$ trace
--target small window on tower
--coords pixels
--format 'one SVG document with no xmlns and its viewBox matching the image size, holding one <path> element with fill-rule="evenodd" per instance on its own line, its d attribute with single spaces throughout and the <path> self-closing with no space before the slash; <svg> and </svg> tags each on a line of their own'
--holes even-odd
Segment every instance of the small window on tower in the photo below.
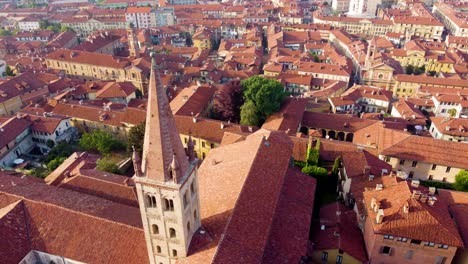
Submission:
<svg viewBox="0 0 468 264">
<path fill-rule="evenodd" d="M 186 208 L 188 204 L 188 196 L 187 192 L 185 192 L 183 198 L 184 208 Z"/>
<path fill-rule="evenodd" d="M 195 182 L 192 182 L 190 188 L 190 189 L 192 196 L 195 195 L 196 190 L 195 189 Z"/>
<path fill-rule="evenodd" d="M 174 211 L 174 205 L 173 200 L 164 198 L 164 210 L 169 211 Z"/>
<path fill-rule="evenodd" d="M 177 250 L 174 249 L 173 251 L 172 249 L 172 253 L 173 257 L 177 257 Z"/>
<path fill-rule="evenodd" d="M 175 238 L 176 236 L 176 232 L 174 228 L 170 228 L 169 230 L 170 238 Z"/>
<path fill-rule="evenodd" d="M 162 247 L 158 246 L 156 248 L 156 253 L 161 253 L 161 248 Z"/>
<path fill-rule="evenodd" d="M 158 225 L 154 224 L 152 226 L 152 233 L 155 234 L 159 234 L 159 229 Z"/>
</svg>

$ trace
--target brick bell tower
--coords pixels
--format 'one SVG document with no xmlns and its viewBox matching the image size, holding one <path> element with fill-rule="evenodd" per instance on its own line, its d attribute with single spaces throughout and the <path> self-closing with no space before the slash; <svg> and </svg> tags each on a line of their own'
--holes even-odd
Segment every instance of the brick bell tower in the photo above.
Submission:
<svg viewBox="0 0 468 264">
<path fill-rule="evenodd" d="M 152 67 L 148 91 L 148 101 L 146 121 L 146 128 L 143 147 L 143 154 L 140 167 L 140 159 L 134 154 L 134 159 L 137 169 L 134 177 L 150 263 L 155 264 L 164 264 L 175 263 L 176 259 L 186 257 L 192 237 L 200 226 L 199 204 L 197 173 L 197 161 L 193 153 L 186 153 L 177 130 L 167 97 L 161 82 L 156 61 L 156 55 L 152 53 Z M 193 148 L 189 148 L 189 152 L 193 152 Z"/>
</svg>

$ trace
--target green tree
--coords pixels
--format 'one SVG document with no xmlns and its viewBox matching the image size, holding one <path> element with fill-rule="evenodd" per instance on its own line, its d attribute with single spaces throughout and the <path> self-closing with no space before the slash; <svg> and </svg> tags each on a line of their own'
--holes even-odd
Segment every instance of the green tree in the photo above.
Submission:
<svg viewBox="0 0 468 264">
<path fill-rule="evenodd" d="M 408 67 L 407 65 L 405 69 L 406 73 L 406 74 L 410 75 L 414 73 L 414 66 L 412 65 L 408 65 Z"/>
<path fill-rule="evenodd" d="M 414 73 L 415 75 L 419 75 L 425 73 L 425 65 L 424 65 L 420 67 L 415 67 L 414 69 Z"/>
<path fill-rule="evenodd" d="M 240 123 L 243 125 L 255 126 L 259 126 L 259 115 L 257 109 L 255 105 L 252 101 L 248 101 L 242 106 L 241 107 L 241 111 L 240 116 L 241 118 Z"/>
<path fill-rule="evenodd" d="M 302 172 L 315 178 L 320 182 L 323 182 L 327 181 L 328 176 L 328 172 L 327 169 L 321 167 L 315 166 L 307 166 L 302 169 Z"/>
<path fill-rule="evenodd" d="M 107 154 L 112 151 L 116 151 L 121 150 L 125 148 L 125 144 L 122 142 L 113 138 L 113 136 L 108 132 L 101 130 L 97 130 L 90 133 L 84 133 L 81 138 L 79 142 L 80 146 L 86 150 L 96 150 L 102 154 Z"/>
<path fill-rule="evenodd" d="M 457 112 L 458 111 L 454 108 L 450 109 L 446 112 L 450 115 L 450 117 L 454 118 L 456 116 Z"/>
<path fill-rule="evenodd" d="M 138 125 L 131 128 L 128 135 L 128 141 L 127 149 L 129 152 L 132 151 L 132 146 L 134 146 L 136 150 L 141 155 L 143 150 L 143 146 L 145 130 L 145 124 L 143 121 L 142 123 Z"/>
<path fill-rule="evenodd" d="M 281 104 L 286 96 L 286 94 L 281 83 L 275 80 L 262 77 L 258 76 L 254 76 L 249 78 L 242 81 L 241 84 L 243 90 L 245 102 L 244 104 L 249 104 L 248 110 L 252 110 L 251 104 L 252 102 L 255 107 L 257 114 L 258 124 L 261 125 L 266 119 L 270 115 L 280 109 Z"/>
<path fill-rule="evenodd" d="M 61 30 L 61 29 L 60 25 L 54 24 L 50 24 L 52 25 L 49 25 L 45 28 L 48 30 L 50 30 L 56 33 L 60 32 Z"/>
<path fill-rule="evenodd" d="M 47 169 L 50 171 L 52 171 L 59 167 L 67 158 L 68 157 L 57 157 L 47 163 Z"/>
<path fill-rule="evenodd" d="M 75 32 L 72 28 L 64 25 L 61 25 L 60 28 L 60 32 L 71 31 L 71 32 Z"/>
<path fill-rule="evenodd" d="M 48 21 L 46 20 L 41 20 L 39 23 L 40 29 L 46 29 L 49 25 Z"/>
<path fill-rule="evenodd" d="M 101 159 L 97 161 L 97 166 L 95 167 L 99 170 L 108 172 L 116 174 L 120 174 L 121 173 L 118 167 L 115 163 L 108 161 L 104 159 Z"/>
<path fill-rule="evenodd" d="M 4 29 L 0 29 L 0 36 L 11 36 L 12 34 L 12 32 Z"/>
<path fill-rule="evenodd" d="M 320 62 L 320 60 L 318 56 L 319 55 L 314 54 L 313 57 L 314 62 Z"/>
<path fill-rule="evenodd" d="M 320 141 L 318 138 L 316 142 L 314 149 L 310 146 L 308 147 L 307 156 L 307 161 L 306 159 L 307 166 L 318 166 L 319 164 L 320 145 Z"/>
<path fill-rule="evenodd" d="M 455 177 L 455 182 L 452 186 L 456 189 L 455 190 L 468 192 L 468 171 L 464 170 L 460 170 L 460 171 Z"/>
<path fill-rule="evenodd" d="M 332 168 L 332 172 L 334 175 L 338 175 L 338 172 L 341 165 L 341 156 L 337 156 L 335 160 Z"/>
<path fill-rule="evenodd" d="M 7 65 L 6 68 L 6 72 L 5 72 L 7 76 L 15 76 L 15 73 L 14 75 L 13 71 L 9 65 Z"/>
<path fill-rule="evenodd" d="M 45 162 L 47 163 L 54 159 L 58 157 L 69 157 L 74 151 L 73 147 L 65 141 L 62 141 L 58 143 L 48 152 L 47 158 L 46 156 Z"/>
</svg>

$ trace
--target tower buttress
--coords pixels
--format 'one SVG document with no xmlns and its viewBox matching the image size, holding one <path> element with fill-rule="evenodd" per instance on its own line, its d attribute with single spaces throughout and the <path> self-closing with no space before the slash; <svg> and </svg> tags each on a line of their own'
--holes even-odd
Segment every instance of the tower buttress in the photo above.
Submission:
<svg viewBox="0 0 468 264">
<path fill-rule="evenodd" d="M 141 164 L 141 175 L 135 178 L 135 182 L 150 264 L 164 264 L 175 263 L 178 258 L 186 257 L 193 236 L 201 225 L 200 216 L 198 190 L 197 168 L 198 160 L 188 158 L 183 147 L 168 101 L 166 94 L 162 86 L 154 53 L 152 53 L 152 67 L 148 91 L 148 101 L 146 121 L 146 128 L 143 147 L 143 156 Z"/>
</svg>

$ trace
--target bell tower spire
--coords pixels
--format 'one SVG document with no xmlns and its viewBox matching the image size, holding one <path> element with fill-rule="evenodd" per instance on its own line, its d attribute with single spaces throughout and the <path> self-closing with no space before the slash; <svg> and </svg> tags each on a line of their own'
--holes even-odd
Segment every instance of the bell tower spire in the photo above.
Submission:
<svg viewBox="0 0 468 264">
<path fill-rule="evenodd" d="M 129 54 L 131 57 L 138 58 L 140 57 L 140 52 L 137 40 L 136 41 L 135 30 L 134 26 L 131 22 L 129 25 L 129 27 L 127 30 L 127 35 L 129 50 Z"/>
<path fill-rule="evenodd" d="M 156 61 L 156 55 L 152 53 L 152 67 L 148 91 L 148 100 L 146 122 L 146 128 L 143 147 L 143 156 L 141 160 L 141 177 L 135 177 L 135 181 L 149 259 L 151 264 L 166 264 L 175 263 L 178 258 L 187 256 L 188 249 L 192 238 L 200 226 L 200 222 L 197 171 L 198 160 L 188 158 L 183 147 L 169 104 L 166 93 L 162 86 Z"/>
</svg>

